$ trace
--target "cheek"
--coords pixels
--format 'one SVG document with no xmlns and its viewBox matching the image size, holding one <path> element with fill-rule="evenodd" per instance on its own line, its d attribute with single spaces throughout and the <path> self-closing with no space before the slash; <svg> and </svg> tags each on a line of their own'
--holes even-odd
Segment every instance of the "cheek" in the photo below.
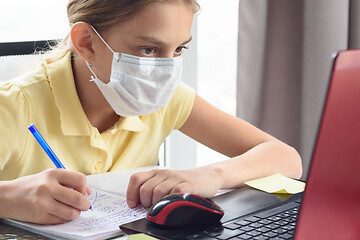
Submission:
<svg viewBox="0 0 360 240">
<path fill-rule="evenodd" d="M 110 80 L 111 68 L 112 64 L 113 56 L 112 52 L 108 53 L 100 54 L 99 53 L 95 60 L 93 69 L 99 79 L 105 83 L 108 83 Z"/>
</svg>

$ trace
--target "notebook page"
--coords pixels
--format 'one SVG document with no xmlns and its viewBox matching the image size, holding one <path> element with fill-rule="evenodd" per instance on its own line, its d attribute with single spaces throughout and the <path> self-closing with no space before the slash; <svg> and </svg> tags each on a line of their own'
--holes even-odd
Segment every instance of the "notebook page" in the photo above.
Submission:
<svg viewBox="0 0 360 240">
<path fill-rule="evenodd" d="M 93 239 L 101 237 L 117 236 L 121 234 L 121 230 L 119 229 L 119 225 L 140 219 L 146 216 L 147 209 L 143 207 L 139 206 L 133 209 L 128 208 L 125 197 L 94 189 L 93 188 L 93 193 L 88 197 L 94 211 L 89 210 L 81 213 L 80 217 L 67 223 L 56 225 L 42 225 L 25 223 L 9 220 L 19 227 L 23 227 L 30 231 L 50 236 L 54 235 L 56 236 L 73 239 Z"/>
</svg>

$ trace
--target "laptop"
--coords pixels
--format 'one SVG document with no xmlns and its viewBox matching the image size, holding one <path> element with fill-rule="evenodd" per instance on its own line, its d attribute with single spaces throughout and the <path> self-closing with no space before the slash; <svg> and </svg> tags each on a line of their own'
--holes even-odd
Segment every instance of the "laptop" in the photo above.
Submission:
<svg viewBox="0 0 360 240">
<path fill-rule="evenodd" d="M 312 157 L 305 192 L 293 195 L 282 195 L 270 194 L 246 187 L 212 198 L 216 203 L 224 209 L 225 213 L 220 223 L 216 226 L 172 229 L 157 228 L 147 223 L 146 218 L 120 226 L 123 231 L 129 234 L 142 232 L 160 239 L 199 239 L 203 240 L 218 239 L 285 239 L 308 240 L 312 239 L 321 240 L 342 239 L 340 240 L 360 239 L 360 50 L 345 50 L 334 54 L 331 74 Z"/>
</svg>

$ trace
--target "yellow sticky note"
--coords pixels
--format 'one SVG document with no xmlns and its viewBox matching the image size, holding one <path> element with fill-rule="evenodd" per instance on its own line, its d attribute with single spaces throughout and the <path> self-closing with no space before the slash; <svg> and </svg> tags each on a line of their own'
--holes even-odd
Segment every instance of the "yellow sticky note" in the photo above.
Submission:
<svg viewBox="0 0 360 240">
<path fill-rule="evenodd" d="M 284 176 L 280 174 L 277 174 L 253 180 L 252 180 L 245 182 L 245 184 L 254 188 L 270 193 L 294 194 L 304 191 L 305 187 L 305 183 Z"/>
<path fill-rule="evenodd" d="M 154 240 L 158 239 L 145 234 L 139 233 L 140 234 L 129 235 L 122 238 L 120 239 L 123 240 Z"/>
</svg>

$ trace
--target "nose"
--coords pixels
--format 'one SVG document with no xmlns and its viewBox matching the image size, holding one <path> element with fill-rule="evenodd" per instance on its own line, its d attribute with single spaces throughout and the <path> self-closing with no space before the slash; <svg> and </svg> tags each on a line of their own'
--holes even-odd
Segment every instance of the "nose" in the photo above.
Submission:
<svg viewBox="0 0 360 240">
<path fill-rule="evenodd" d="M 174 50 L 165 50 L 167 51 L 163 51 L 160 55 L 159 57 L 162 58 L 173 58 L 174 56 Z"/>
</svg>

